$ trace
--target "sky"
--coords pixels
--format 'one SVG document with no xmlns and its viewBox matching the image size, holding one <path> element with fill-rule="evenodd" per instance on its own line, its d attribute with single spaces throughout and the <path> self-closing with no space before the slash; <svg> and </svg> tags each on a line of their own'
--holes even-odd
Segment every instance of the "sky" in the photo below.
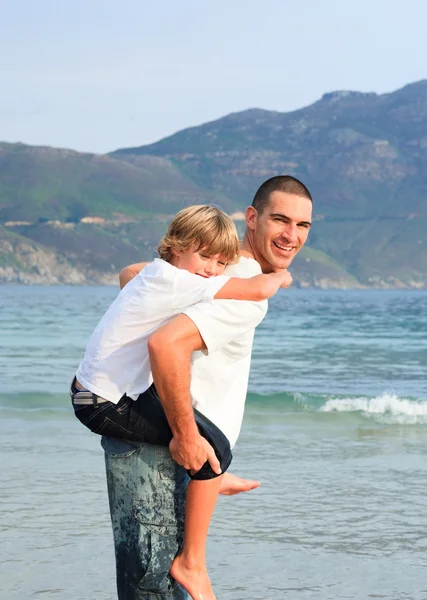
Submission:
<svg viewBox="0 0 427 600">
<path fill-rule="evenodd" d="M 0 140 L 70 148 L 81 151 L 100 153 L 154 142 L 179 130 L 219 118 L 227 114 L 255 107 L 286 112 L 311 104 L 327 92 L 346 89 L 368 92 L 386 93 L 427 77 L 427 2 L 423 0 L 255 0 L 217 0 L 211 3 L 201 0 L 15 0 L 0 0 Z"/>
</svg>

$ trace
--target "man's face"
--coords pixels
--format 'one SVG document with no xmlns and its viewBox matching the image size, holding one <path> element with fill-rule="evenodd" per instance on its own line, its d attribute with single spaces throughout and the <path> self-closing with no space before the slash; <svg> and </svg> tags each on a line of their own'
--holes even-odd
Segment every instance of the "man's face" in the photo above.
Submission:
<svg viewBox="0 0 427 600">
<path fill-rule="evenodd" d="M 311 224 L 312 212 L 312 203 L 308 198 L 274 190 L 270 195 L 269 202 L 260 215 L 253 207 L 248 207 L 246 214 L 246 222 L 254 256 L 258 260 L 264 272 L 287 268 L 306 241 Z"/>
</svg>

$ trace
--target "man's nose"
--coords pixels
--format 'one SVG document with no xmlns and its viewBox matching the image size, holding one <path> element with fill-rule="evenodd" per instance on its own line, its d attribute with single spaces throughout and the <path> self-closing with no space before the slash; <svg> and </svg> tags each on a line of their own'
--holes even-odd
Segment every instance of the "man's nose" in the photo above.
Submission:
<svg viewBox="0 0 427 600">
<path fill-rule="evenodd" d="M 296 223 L 287 223 L 285 228 L 283 232 L 283 236 L 287 241 L 291 243 L 295 243 L 297 241 L 298 237 L 298 231 Z"/>
</svg>

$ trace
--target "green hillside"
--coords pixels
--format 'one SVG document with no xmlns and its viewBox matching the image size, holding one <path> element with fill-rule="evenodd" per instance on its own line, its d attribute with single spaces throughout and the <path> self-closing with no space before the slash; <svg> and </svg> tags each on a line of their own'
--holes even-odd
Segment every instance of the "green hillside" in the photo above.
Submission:
<svg viewBox="0 0 427 600">
<path fill-rule="evenodd" d="M 78 222 L 81 218 L 94 215 L 109 218 L 116 214 L 139 218 L 152 214 L 172 214 L 189 204 L 212 202 L 223 205 L 225 209 L 233 210 L 236 206 L 221 194 L 205 190 L 187 178 L 167 159 L 156 157 L 142 157 L 125 161 L 106 156 L 74 152 L 70 150 L 0 143 L 0 221 L 17 220 L 34 221 L 44 219 Z"/>
</svg>

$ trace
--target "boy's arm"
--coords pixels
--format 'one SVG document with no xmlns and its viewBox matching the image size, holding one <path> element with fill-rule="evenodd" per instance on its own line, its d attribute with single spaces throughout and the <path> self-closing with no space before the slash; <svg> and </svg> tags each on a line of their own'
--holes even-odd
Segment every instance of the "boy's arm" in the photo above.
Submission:
<svg viewBox="0 0 427 600">
<path fill-rule="evenodd" d="M 144 262 L 140 263 L 129 265 L 121 270 L 119 276 L 120 287 L 121 289 L 143 269 L 149 262 Z"/>
<path fill-rule="evenodd" d="M 274 273 L 257 275 L 250 278 L 240 278 L 232 277 L 214 296 L 215 299 L 228 299 L 252 301 L 260 301 L 265 300 L 271 297 L 277 292 L 280 287 L 285 288 L 290 286 L 292 282 L 292 277 L 287 270 L 282 270 Z M 132 279 L 149 263 L 143 262 L 130 265 L 121 270 L 119 275 L 120 287 L 121 289 Z"/>
<path fill-rule="evenodd" d="M 289 287 L 292 282 L 292 277 L 286 269 L 281 271 L 265 274 L 261 274 L 248 278 L 232 278 L 218 291 L 214 297 L 216 299 L 228 299 L 254 301 L 260 301 L 265 300 L 271 297 L 281 288 Z"/>
</svg>

